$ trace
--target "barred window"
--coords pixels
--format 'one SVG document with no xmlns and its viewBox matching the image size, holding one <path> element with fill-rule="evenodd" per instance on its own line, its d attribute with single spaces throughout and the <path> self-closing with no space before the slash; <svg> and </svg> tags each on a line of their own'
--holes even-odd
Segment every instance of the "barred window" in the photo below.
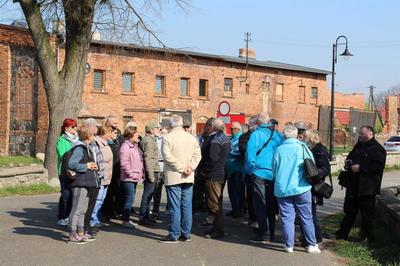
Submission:
<svg viewBox="0 0 400 266">
<path fill-rule="evenodd" d="M 133 92 L 134 90 L 134 74 L 132 73 L 123 73 L 122 76 L 122 86 L 123 92 Z"/>
<path fill-rule="evenodd" d="M 94 74 L 93 85 L 94 90 L 99 91 L 103 91 L 104 89 L 104 85 L 105 71 L 103 70 L 94 70 Z"/>
</svg>

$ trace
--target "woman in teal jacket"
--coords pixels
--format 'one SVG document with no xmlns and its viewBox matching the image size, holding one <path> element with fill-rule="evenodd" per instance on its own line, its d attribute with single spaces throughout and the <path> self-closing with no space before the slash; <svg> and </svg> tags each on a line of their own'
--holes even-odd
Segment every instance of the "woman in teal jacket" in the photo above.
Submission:
<svg viewBox="0 0 400 266">
<path fill-rule="evenodd" d="M 68 218 L 71 210 L 72 204 L 72 194 L 69 180 L 65 179 L 65 177 L 60 176 L 61 162 L 63 155 L 69 151 L 72 147 L 74 143 L 78 140 L 77 131 L 77 122 L 73 119 L 66 118 L 63 122 L 61 129 L 61 134 L 57 141 L 56 148 L 58 163 L 58 172 L 60 181 L 61 193 L 59 201 L 58 210 L 58 220 L 57 224 L 61 226 L 68 226 Z"/>
<path fill-rule="evenodd" d="M 311 186 L 304 176 L 304 159 L 309 158 L 314 159 L 312 154 L 305 143 L 297 140 L 297 128 L 291 124 L 284 127 L 284 132 L 285 141 L 276 149 L 272 165 L 273 179 L 275 180 L 274 189 L 274 193 L 277 198 L 281 216 L 283 234 L 285 242 L 285 251 L 290 253 L 293 252 L 294 242 L 294 223 L 296 215 L 298 215 L 308 246 L 307 251 L 310 253 L 319 253 L 321 252 L 316 241 L 311 204 Z"/>
</svg>

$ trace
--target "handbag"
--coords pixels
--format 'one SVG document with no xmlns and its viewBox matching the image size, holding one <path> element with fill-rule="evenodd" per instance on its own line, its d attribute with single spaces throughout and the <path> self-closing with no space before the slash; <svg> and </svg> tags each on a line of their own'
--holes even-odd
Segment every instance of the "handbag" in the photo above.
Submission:
<svg viewBox="0 0 400 266">
<path fill-rule="evenodd" d="M 313 187 L 315 194 L 322 196 L 324 198 L 328 199 L 332 196 L 333 190 L 333 186 L 331 174 L 329 174 L 330 184 L 330 185 L 323 181 L 321 181 L 313 186 Z"/>
<path fill-rule="evenodd" d="M 339 173 L 338 180 L 339 180 L 338 184 L 343 187 L 348 187 L 349 177 L 349 172 L 347 171 L 342 171 Z"/>
<path fill-rule="evenodd" d="M 305 148 L 303 145 L 303 150 L 304 166 L 305 176 L 307 181 L 312 185 L 314 185 L 320 183 L 321 180 L 319 178 L 318 168 L 317 167 L 313 160 L 309 158 L 305 158 L 305 154 L 304 153 Z"/>
</svg>

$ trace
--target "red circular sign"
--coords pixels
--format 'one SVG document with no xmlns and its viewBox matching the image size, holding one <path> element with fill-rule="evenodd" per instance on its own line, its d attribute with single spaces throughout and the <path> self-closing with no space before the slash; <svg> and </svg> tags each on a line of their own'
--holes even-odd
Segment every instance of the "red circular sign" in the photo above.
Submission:
<svg viewBox="0 0 400 266">
<path fill-rule="evenodd" d="M 226 101 L 222 101 L 219 105 L 218 110 L 221 115 L 225 115 L 229 114 L 230 110 L 230 104 Z"/>
</svg>

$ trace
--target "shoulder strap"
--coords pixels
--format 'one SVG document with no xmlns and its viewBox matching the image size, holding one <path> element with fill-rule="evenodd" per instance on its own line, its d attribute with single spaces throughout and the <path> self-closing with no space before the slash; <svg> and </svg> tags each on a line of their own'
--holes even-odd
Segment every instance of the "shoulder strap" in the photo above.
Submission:
<svg viewBox="0 0 400 266">
<path fill-rule="evenodd" d="M 267 146 L 271 139 L 273 135 L 274 131 L 272 131 L 272 132 L 266 143 L 264 143 L 264 145 L 257 151 L 256 155 L 257 157 L 266 146 Z"/>
</svg>

